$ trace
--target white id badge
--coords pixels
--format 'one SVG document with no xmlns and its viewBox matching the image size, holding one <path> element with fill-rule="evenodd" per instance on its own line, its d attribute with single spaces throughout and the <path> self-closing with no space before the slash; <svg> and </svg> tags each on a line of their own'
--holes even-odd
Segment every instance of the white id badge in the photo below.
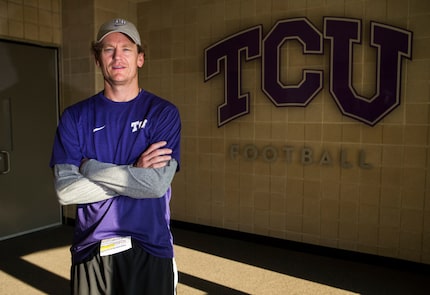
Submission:
<svg viewBox="0 0 430 295">
<path fill-rule="evenodd" d="M 114 254 L 125 251 L 131 248 L 132 248 L 131 237 L 132 236 L 129 236 L 125 237 L 116 237 L 102 240 L 100 246 L 100 256 L 105 256 Z"/>
</svg>

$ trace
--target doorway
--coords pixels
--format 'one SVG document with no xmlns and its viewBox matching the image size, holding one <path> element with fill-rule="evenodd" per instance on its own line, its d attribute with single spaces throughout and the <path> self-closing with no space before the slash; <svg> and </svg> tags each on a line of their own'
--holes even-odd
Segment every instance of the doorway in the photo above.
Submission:
<svg viewBox="0 0 430 295">
<path fill-rule="evenodd" d="M 61 224 L 61 207 L 58 202 L 54 190 L 52 173 L 49 167 L 49 161 L 58 118 L 58 49 L 51 47 L 46 47 L 15 42 L 0 40 L 0 63 L 2 67 L 0 74 L 0 240 L 56 225 Z"/>
</svg>

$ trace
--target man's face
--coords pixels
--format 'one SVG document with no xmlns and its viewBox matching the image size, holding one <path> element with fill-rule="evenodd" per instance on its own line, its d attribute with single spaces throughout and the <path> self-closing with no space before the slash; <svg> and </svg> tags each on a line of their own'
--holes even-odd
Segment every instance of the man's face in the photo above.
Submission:
<svg viewBox="0 0 430 295">
<path fill-rule="evenodd" d="M 99 59 L 97 62 L 101 69 L 106 82 L 112 85 L 126 85 L 134 81 L 137 81 L 137 72 L 138 68 L 142 67 L 144 63 L 144 57 L 143 53 L 138 53 L 136 44 L 130 40 L 127 36 L 121 33 L 111 33 L 102 40 L 102 48 Z"/>
</svg>

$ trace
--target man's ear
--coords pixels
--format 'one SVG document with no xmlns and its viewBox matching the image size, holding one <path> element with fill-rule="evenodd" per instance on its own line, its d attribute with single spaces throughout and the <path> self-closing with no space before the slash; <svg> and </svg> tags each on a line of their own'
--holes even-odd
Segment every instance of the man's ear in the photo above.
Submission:
<svg viewBox="0 0 430 295">
<path fill-rule="evenodd" d="M 93 52 L 93 56 L 96 66 L 100 67 L 101 66 L 100 59 L 100 53 L 94 52 Z"/>
<path fill-rule="evenodd" d="M 138 68 L 142 68 L 144 64 L 144 52 L 143 54 L 142 52 L 138 54 L 138 58 L 137 62 Z"/>
</svg>

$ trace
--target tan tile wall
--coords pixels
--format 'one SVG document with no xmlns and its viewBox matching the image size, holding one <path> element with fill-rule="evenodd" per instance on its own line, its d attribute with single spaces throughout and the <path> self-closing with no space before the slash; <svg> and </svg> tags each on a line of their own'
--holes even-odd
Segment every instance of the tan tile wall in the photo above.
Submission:
<svg viewBox="0 0 430 295">
<path fill-rule="evenodd" d="M 172 202 L 172 215 L 174 219 L 331 247 L 421 262 L 430 263 L 430 180 L 429 165 L 430 39 L 430 2 L 417 0 L 373 1 L 232 0 L 194 1 L 158 0 L 138 3 L 138 26 L 147 45 L 147 58 L 141 77 L 142 86 L 174 102 L 180 109 L 183 125 L 182 150 L 182 169 L 174 181 L 174 196 Z M 354 84 L 360 94 L 371 97 L 374 87 L 375 54 L 367 48 L 368 25 L 371 20 L 407 29 L 413 32 L 413 61 L 404 61 L 402 104 L 375 127 L 370 127 L 341 115 L 328 91 L 327 78 L 322 92 L 305 108 L 276 108 L 261 90 L 260 60 L 243 64 L 243 92 L 249 92 L 251 96 L 251 113 L 217 128 L 217 108 L 224 100 L 224 78 L 222 74 L 204 83 L 204 49 L 225 37 L 251 26 L 263 24 L 263 33 L 267 33 L 277 20 L 305 16 L 321 31 L 323 16 L 351 17 L 361 19 L 364 26 L 363 46 L 355 48 Z M 254 161 L 230 158 L 229 151 L 230 144 L 253 144 L 261 150 L 266 144 L 280 149 L 286 145 L 294 146 L 293 163 L 278 160 L 270 165 L 259 158 Z M 294 57 L 283 68 L 291 79 L 300 79 L 302 67 L 319 67 L 329 74 L 328 48 L 326 43 L 324 57 L 304 58 L 299 47 L 290 46 L 288 54 Z M 324 149 L 330 152 L 335 163 L 328 167 L 315 164 L 305 166 L 300 163 L 298 151 L 304 146 L 312 147 L 315 155 L 320 155 Z M 355 159 L 360 149 L 365 150 L 368 162 L 375 166 L 368 170 L 358 168 Z M 341 168 L 338 162 L 340 149 L 348 150 L 348 158 L 355 166 L 350 169 Z"/>
<path fill-rule="evenodd" d="M 61 0 L 0 0 L 0 38 L 12 39 L 34 43 L 52 45 L 60 45 L 62 40 L 61 35 Z"/>
</svg>

